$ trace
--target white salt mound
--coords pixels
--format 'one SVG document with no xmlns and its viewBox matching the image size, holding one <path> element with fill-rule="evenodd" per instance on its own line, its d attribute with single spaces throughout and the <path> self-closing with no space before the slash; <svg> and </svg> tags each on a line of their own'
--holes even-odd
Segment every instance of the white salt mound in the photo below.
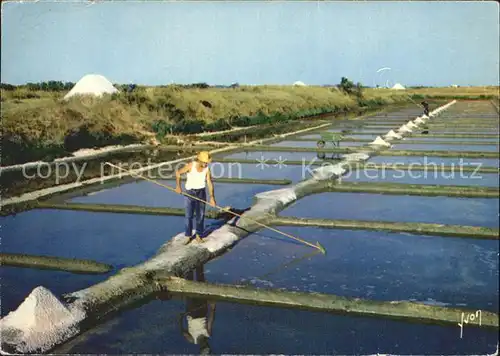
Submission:
<svg viewBox="0 0 500 356">
<path fill-rule="evenodd" d="M 411 128 L 415 128 L 418 126 L 416 125 L 411 121 L 408 121 L 406 125 L 407 127 Z"/>
<path fill-rule="evenodd" d="M 47 289 L 41 286 L 34 289 L 31 293 L 18 308 L 0 320 L 0 329 L 2 333 L 2 350 L 5 343 L 15 346 L 18 351 L 23 353 L 36 351 L 40 348 L 42 352 L 50 348 L 67 335 L 74 335 L 76 332 L 75 325 L 81 317 L 78 312 L 74 314 L 69 310 Z"/>
<path fill-rule="evenodd" d="M 93 74 L 83 76 L 68 93 L 64 97 L 65 100 L 75 95 L 92 95 L 100 97 L 105 94 L 110 94 L 118 92 L 118 91 L 112 84 L 108 79 L 101 75 Z"/>
<path fill-rule="evenodd" d="M 374 141 L 369 144 L 372 145 L 377 145 L 386 147 L 390 147 L 393 146 L 389 143 L 385 141 L 379 136 L 377 136 L 377 137 Z"/>
<path fill-rule="evenodd" d="M 402 137 L 401 135 L 397 134 L 394 130 L 390 130 L 384 137 L 386 138 L 390 138 L 401 139 Z"/>
<path fill-rule="evenodd" d="M 410 133 L 413 131 L 405 125 L 402 125 L 399 129 L 398 131 L 401 132 L 406 133 Z"/>
</svg>

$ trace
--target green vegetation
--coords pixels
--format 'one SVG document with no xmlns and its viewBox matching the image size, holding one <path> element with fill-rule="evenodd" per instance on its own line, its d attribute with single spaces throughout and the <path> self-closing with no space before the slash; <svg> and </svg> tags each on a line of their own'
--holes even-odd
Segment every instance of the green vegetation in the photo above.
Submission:
<svg viewBox="0 0 500 356">
<path fill-rule="evenodd" d="M 68 100 L 62 100 L 69 83 L 53 82 L 25 85 L 18 87 L 2 84 L 3 150 L 3 166 L 37 160 L 48 160 L 67 155 L 81 148 L 99 147 L 108 145 L 144 142 L 171 142 L 172 135 L 191 134 L 206 131 L 216 131 L 239 127 L 258 125 L 284 125 L 292 121 L 326 113 L 338 114 L 356 111 L 361 107 L 377 108 L 391 104 L 409 102 L 408 97 L 399 92 L 387 91 L 371 92 L 367 90 L 348 93 L 336 88 L 277 86 L 234 86 L 230 88 L 220 88 L 208 87 L 202 83 L 185 86 L 174 85 L 155 87 L 137 86 L 131 93 L 123 86 L 117 86 L 123 91 L 97 99 L 92 97 L 75 97 Z"/>
<path fill-rule="evenodd" d="M 117 144 L 144 143 L 175 143 L 175 136 L 193 134 L 202 132 L 227 130 L 235 127 L 268 126 L 260 134 L 271 132 L 285 132 L 288 125 L 298 120 L 307 121 L 318 115 L 329 114 L 336 116 L 366 110 L 378 109 L 390 105 L 408 103 L 424 98 L 448 99 L 463 95 L 476 98 L 492 98 L 498 96 L 498 87 L 466 88 L 422 88 L 405 91 L 365 88 L 359 83 L 355 84 L 343 76 L 339 85 L 335 87 L 293 86 L 245 86 L 236 84 L 229 87 L 211 87 L 204 83 L 150 87 L 138 86 L 128 91 L 128 85 L 115 85 L 121 92 L 100 98 L 76 97 L 66 101 L 61 98 L 74 84 L 53 81 L 15 86 L 7 84 L 1 84 L 3 132 L 2 136 L 3 154 L 3 166 L 37 160 L 51 160 L 57 157 L 66 156 L 79 149 Z M 245 135 L 241 132 L 227 135 L 228 141 L 240 141 Z"/>
</svg>

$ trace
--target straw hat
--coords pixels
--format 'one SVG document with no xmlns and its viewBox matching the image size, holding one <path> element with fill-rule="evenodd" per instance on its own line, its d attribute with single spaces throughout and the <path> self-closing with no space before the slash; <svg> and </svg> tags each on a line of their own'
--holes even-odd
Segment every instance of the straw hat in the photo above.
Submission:
<svg viewBox="0 0 500 356">
<path fill-rule="evenodd" d="M 210 153 L 206 151 L 203 151 L 198 153 L 197 158 L 200 162 L 206 163 L 210 163 L 212 159 L 211 158 Z"/>
</svg>

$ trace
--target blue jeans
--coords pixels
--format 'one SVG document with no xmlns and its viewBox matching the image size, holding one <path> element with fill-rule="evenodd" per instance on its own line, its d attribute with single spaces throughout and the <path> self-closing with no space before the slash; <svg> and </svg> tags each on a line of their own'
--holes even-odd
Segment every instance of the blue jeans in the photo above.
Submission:
<svg viewBox="0 0 500 356">
<path fill-rule="evenodd" d="M 204 229 L 205 207 L 205 203 L 199 201 L 195 199 L 189 197 L 185 197 L 185 236 L 192 237 L 193 219 L 194 215 L 196 215 L 195 233 L 200 235 L 203 233 Z M 206 201 L 206 192 L 205 188 L 201 189 L 196 189 L 186 190 L 186 193 L 190 195 Z"/>
</svg>

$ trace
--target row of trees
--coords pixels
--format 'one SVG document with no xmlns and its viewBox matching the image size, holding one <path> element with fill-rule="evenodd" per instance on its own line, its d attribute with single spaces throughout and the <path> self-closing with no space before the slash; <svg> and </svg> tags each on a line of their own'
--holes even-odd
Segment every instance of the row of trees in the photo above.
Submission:
<svg viewBox="0 0 500 356">
<path fill-rule="evenodd" d="M 17 88 L 25 88 L 29 90 L 38 91 L 68 91 L 76 84 L 72 82 L 52 81 L 48 81 L 46 82 L 32 83 L 30 82 L 26 84 L 20 85 L 15 85 L 4 83 L 0 83 L 0 89 L 9 90 L 14 90 Z M 210 88 L 209 84 L 202 82 L 198 83 L 186 84 L 175 84 L 176 87 L 187 89 L 197 88 L 200 89 L 205 89 Z M 115 84 L 115 87 L 124 91 L 128 90 L 130 86 L 129 84 Z M 219 87 L 235 88 L 239 87 L 239 83 L 234 83 L 229 86 L 216 86 Z M 137 86 L 133 84 L 134 88 Z M 159 87 L 165 87 L 164 85 Z"/>
<path fill-rule="evenodd" d="M 13 85 L 5 83 L 0 83 L 0 88 L 4 90 L 10 90 L 12 91 L 18 89 L 26 89 L 34 91 L 68 91 L 76 84 L 72 82 L 52 81 L 48 81 L 46 82 L 32 83 L 30 82 L 26 84 L 22 85 Z"/>
<path fill-rule="evenodd" d="M 26 84 L 17 86 L 5 83 L 0 83 L 0 88 L 6 90 L 14 90 L 17 88 L 26 88 L 34 91 L 38 90 L 43 91 L 68 91 L 76 84 L 72 82 L 52 81 L 34 83 L 30 82 Z M 355 84 L 346 77 L 342 77 L 338 88 L 347 94 L 360 96 L 362 91 L 362 86 L 359 82 Z M 179 87 L 188 89 L 193 88 L 205 89 L 211 87 L 207 83 L 201 82 L 200 83 L 184 84 L 175 84 Z M 239 87 L 239 83 L 235 83 L 226 87 L 235 88 Z M 116 85 L 122 89 L 127 89 L 129 85 Z"/>
</svg>

